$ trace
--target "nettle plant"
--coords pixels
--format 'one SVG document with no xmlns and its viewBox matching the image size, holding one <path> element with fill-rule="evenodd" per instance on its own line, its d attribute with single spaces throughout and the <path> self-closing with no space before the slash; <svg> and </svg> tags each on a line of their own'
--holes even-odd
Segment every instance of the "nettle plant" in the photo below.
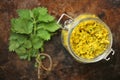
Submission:
<svg viewBox="0 0 120 80">
<path fill-rule="evenodd" d="M 37 7 L 39 8 L 35 8 L 31 10 L 25 9 L 21 9 L 17 10 L 17 12 L 19 16 L 20 17 L 11 19 L 11 33 L 9 39 L 9 51 L 13 51 L 17 53 L 17 55 L 21 58 L 19 59 L 24 59 L 31 60 L 32 57 L 37 57 L 39 52 L 43 52 L 44 51 L 44 47 L 43 47 L 45 42 L 51 39 L 52 34 L 61 27 L 60 26 L 59 23 L 58 25 L 54 17 L 49 14 L 47 9 L 43 7 Z"/>
</svg>

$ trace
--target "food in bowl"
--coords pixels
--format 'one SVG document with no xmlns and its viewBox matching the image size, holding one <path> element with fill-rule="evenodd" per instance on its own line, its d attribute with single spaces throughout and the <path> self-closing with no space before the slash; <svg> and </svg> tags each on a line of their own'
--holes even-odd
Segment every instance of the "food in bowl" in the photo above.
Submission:
<svg viewBox="0 0 120 80">
<path fill-rule="evenodd" d="M 95 15 L 91 14 L 82 14 L 77 17 L 73 19 L 74 18 L 72 18 L 67 15 L 70 19 L 71 20 L 67 20 L 64 22 L 64 26 L 62 28 L 61 38 L 62 42 L 63 45 L 66 49 L 76 61 L 84 63 L 92 63 L 97 62 L 103 59 L 105 59 L 107 61 L 111 58 L 107 56 L 110 54 L 114 55 L 115 51 L 112 48 L 112 44 L 113 40 L 111 31 L 107 25 L 100 19 Z M 61 18 L 65 15 L 66 17 L 66 14 L 62 14 L 59 20 L 57 21 L 60 22 Z"/>
<path fill-rule="evenodd" d="M 83 20 L 85 21 L 81 21 L 76 27 L 75 26 L 71 33 L 70 40 L 70 44 L 71 48 L 75 55 L 76 55 L 83 58 L 88 59 L 92 59 L 100 55 L 106 50 L 109 43 L 110 43 L 109 40 L 108 35 L 108 31 L 104 25 L 96 20 Z"/>
</svg>

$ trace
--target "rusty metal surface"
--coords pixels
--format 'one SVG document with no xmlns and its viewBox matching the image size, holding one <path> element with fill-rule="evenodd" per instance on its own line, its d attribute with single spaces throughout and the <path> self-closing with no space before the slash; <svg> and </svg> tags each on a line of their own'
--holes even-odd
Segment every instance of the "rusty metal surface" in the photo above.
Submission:
<svg viewBox="0 0 120 80">
<path fill-rule="evenodd" d="M 115 51 L 115 55 L 111 56 L 111 60 L 107 61 L 103 60 L 99 62 L 91 64 L 84 64 L 76 62 L 71 56 L 63 47 L 61 41 L 60 35 L 61 30 L 59 30 L 55 36 L 50 41 L 46 43 L 45 48 L 45 52 L 49 54 L 53 59 L 53 66 L 52 71 L 48 73 L 44 72 L 43 72 L 42 76 L 42 80 L 119 80 L 120 78 L 120 0 L 0 0 L 0 80 L 37 80 L 37 69 L 33 67 L 35 66 L 33 64 L 34 60 L 31 62 L 20 60 L 17 55 L 8 51 L 8 40 L 10 32 L 10 19 L 17 16 L 16 11 L 18 9 L 31 9 L 35 7 L 42 6 L 47 7 L 50 13 L 56 17 L 56 19 L 58 19 L 62 13 L 66 13 L 74 18 L 80 14 L 85 13 L 91 13 L 95 14 L 101 18 L 110 28 L 112 32 L 114 41 L 113 44 L 113 48 Z"/>
</svg>

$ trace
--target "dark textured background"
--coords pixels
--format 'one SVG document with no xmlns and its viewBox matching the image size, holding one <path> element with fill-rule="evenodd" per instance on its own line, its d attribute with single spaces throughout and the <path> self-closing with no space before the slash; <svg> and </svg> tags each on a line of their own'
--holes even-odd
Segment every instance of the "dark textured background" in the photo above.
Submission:
<svg viewBox="0 0 120 80">
<path fill-rule="evenodd" d="M 31 9 L 35 7 L 42 6 L 47 7 L 49 11 L 49 13 L 53 15 L 58 19 L 62 13 L 66 13 L 74 18 L 80 14 L 85 13 L 91 13 L 95 14 L 101 18 L 110 28 L 113 34 L 113 40 L 114 38 L 113 45 L 113 49 L 115 50 L 115 54 L 114 56 L 110 56 L 112 60 L 107 61 L 103 60 L 99 62 L 91 64 L 84 64 L 76 62 L 71 56 L 63 47 L 61 42 L 60 35 L 61 30 L 58 31 L 56 35 L 52 38 L 52 40 L 46 43 L 45 48 L 45 52 L 49 54 L 52 57 L 53 61 L 53 66 L 52 71 L 48 73 L 44 72 L 43 73 L 41 77 L 42 80 L 120 80 L 120 0 L 0 0 L 0 80 L 37 80 L 37 68 L 34 68 L 34 60 L 31 62 L 20 60 L 17 55 L 8 51 L 8 40 L 10 32 L 10 19 L 17 16 L 16 11 L 18 9 Z"/>
</svg>

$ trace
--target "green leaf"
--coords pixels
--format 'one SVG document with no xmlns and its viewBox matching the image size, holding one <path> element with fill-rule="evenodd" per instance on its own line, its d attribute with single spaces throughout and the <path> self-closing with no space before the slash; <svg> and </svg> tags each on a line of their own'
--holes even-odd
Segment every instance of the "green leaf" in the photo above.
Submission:
<svg viewBox="0 0 120 80">
<path fill-rule="evenodd" d="M 37 36 L 38 36 L 43 39 L 46 40 L 50 40 L 50 36 L 51 36 L 49 32 L 45 30 L 41 29 L 40 28 L 37 32 Z"/>
<path fill-rule="evenodd" d="M 26 37 L 24 35 L 18 34 L 17 33 L 11 33 L 9 40 L 10 40 L 10 44 L 9 45 L 11 45 L 9 46 L 10 47 L 10 51 L 13 45 L 13 47 L 16 47 L 16 48 L 13 49 L 16 49 L 17 48 L 16 46 L 19 44 L 19 47 L 20 45 L 23 45 L 24 42 L 26 41 Z M 16 44 L 14 45 L 14 44 Z M 16 45 L 16 46 L 15 46 Z M 10 46 L 11 46 L 11 47 Z"/>
<path fill-rule="evenodd" d="M 33 47 L 35 49 L 40 49 L 43 45 L 43 41 L 40 40 L 39 42 L 34 44 Z"/>
<path fill-rule="evenodd" d="M 30 34 L 32 32 L 33 28 L 33 23 L 29 21 L 19 18 L 20 19 L 13 19 L 12 22 L 12 28 L 13 32 L 24 34 Z"/>
<path fill-rule="evenodd" d="M 20 47 L 16 49 L 15 52 L 19 55 L 24 55 L 26 53 L 26 49 L 24 47 Z"/>
<path fill-rule="evenodd" d="M 13 40 L 11 42 L 10 40 L 9 47 L 9 51 L 13 51 L 21 45 L 17 42 L 18 41 Z"/>
<path fill-rule="evenodd" d="M 26 40 L 26 36 L 12 32 L 10 36 L 9 40 L 18 40 L 25 41 Z"/>
<path fill-rule="evenodd" d="M 45 24 L 46 23 L 43 23 L 39 24 L 40 27 L 50 32 L 54 32 L 60 28 L 59 25 L 60 24 L 57 24 L 54 20 L 53 22 Z"/>
<path fill-rule="evenodd" d="M 50 22 L 54 20 L 54 17 L 48 14 L 44 15 L 39 15 L 38 20 L 38 21 L 43 22 Z"/>
<path fill-rule="evenodd" d="M 26 41 L 26 37 L 21 37 L 17 39 L 17 40 L 19 44 L 22 44 Z"/>
<path fill-rule="evenodd" d="M 32 45 L 31 41 L 27 40 L 26 40 L 23 45 L 24 47 L 28 49 L 32 47 Z"/>
<path fill-rule="evenodd" d="M 11 33 L 9 40 L 10 40 L 9 47 L 9 51 L 13 51 L 17 48 L 23 44 L 26 39 L 27 38 L 23 35 L 14 33 Z"/>
<path fill-rule="evenodd" d="M 48 11 L 47 8 L 41 7 L 38 8 L 39 10 L 40 15 L 46 15 Z"/>
<path fill-rule="evenodd" d="M 34 17 L 34 15 L 32 11 L 30 11 L 30 16 L 32 20 Z"/>
<path fill-rule="evenodd" d="M 39 15 L 39 8 L 34 8 L 32 11 L 35 18 L 37 18 Z"/>
<path fill-rule="evenodd" d="M 17 10 L 18 14 L 20 17 L 21 18 L 27 19 L 31 19 L 30 10 L 26 10 L 28 9 L 24 10 L 26 9 L 21 9 Z"/>
<path fill-rule="evenodd" d="M 19 55 L 20 59 L 27 59 L 28 57 L 28 55 Z"/>
<path fill-rule="evenodd" d="M 14 28 L 13 27 L 15 24 L 17 19 L 13 18 L 12 20 L 11 18 L 11 31 L 15 32 Z"/>
<path fill-rule="evenodd" d="M 37 7 L 39 8 L 34 8 L 32 11 L 34 15 L 35 19 L 36 18 L 40 15 L 46 15 L 47 13 L 47 8 L 41 7 Z"/>
<path fill-rule="evenodd" d="M 58 24 L 55 22 L 54 22 L 47 24 L 47 26 L 43 29 L 45 29 L 51 32 L 54 32 L 60 28 Z"/>
<path fill-rule="evenodd" d="M 32 10 L 32 11 L 34 15 L 34 16 L 36 19 L 38 23 L 39 21 L 42 22 L 50 22 L 54 20 L 54 17 L 48 14 L 47 12 L 48 12 L 47 8 L 41 7 L 39 7 Z"/>
<path fill-rule="evenodd" d="M 30 52 L 32 57 L 36 57 L 39 52 L 39 49 L 34 49 L 30 50 Z"/>
<path fill-rule="evenodd" d="M 11 32 L 13 33 L 10 34 L 9 40 L 16 40 L 24 36 L 16 33 Z"/>
<path fill-rule="evenodd" d="M 43 45 L 43 40 L 36 36 L 35 35 L 32 39 L 33 48 L 36 49 L 40 49 Z"/>
</svg>

